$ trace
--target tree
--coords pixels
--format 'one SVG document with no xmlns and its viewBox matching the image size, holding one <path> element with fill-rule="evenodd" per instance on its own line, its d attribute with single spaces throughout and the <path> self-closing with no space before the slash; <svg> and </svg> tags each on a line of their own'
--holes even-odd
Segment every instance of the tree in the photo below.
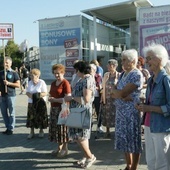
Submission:
<svg viewBox="0 0 170 170">
<path fill-rule="evenodd" d="M 19 46 L 16 44 L 15 43 L 13 40 L 9 40 L 7 43 L 7 45 L 5 47 L 5 55 L 11 57 L 13 61 L 12 68 L 19 67 L 20 67 L 21 63 L 22 63 L 23 53 L 19 51 Z M 3 48 L 1 52 L 0 50 L 1 54 L 1 60 L 3 60 Z M 3 61 L 2 63 L 1 61 L 2 65 L 0 65 L 0 68 L 2 71 L 3 67 Z"/>
</svg>

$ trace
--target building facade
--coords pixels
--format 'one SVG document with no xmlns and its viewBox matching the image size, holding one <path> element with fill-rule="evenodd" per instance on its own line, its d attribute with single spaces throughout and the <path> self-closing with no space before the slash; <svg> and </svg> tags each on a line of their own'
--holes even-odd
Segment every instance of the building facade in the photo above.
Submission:
<svg viewBox="0 0 170 170">
<path fill-rule="evenodd" d="M 34 53 L 37 51 L 31 52 L 29 57 L 31 68 L 34 66 L 39 67 L 41 71 L 41 77 L 46 80 L 50 80 L 54 78 L 51 72 L 51 68 L 53 64 L 60 63 L 66 65 L 66 70 L 65 77 L 69 80 L 71 79 L 74 72 L 73 65 L 74 61 L 78 59 L 87 61 L 89 62 L 94 59 L 100 60 L 103 65 L 104 70 L 106 70 L 106 63 L 110 58 L 114 58 L 119 59 L 119 56 L 122 50 L 126 49 L 129 45 L 129 39 L 130 37 L 128 31 L 122 30 L 107 23 L 98 20 L 95 26 L 93 21 L 81 15 L 77 15 L 73 16 L 70 16 L 54 18 L 46 19 L 39 20 L 39 56 Z M 97 55 L 95 54 L 97 51 Z"/>
</svg>

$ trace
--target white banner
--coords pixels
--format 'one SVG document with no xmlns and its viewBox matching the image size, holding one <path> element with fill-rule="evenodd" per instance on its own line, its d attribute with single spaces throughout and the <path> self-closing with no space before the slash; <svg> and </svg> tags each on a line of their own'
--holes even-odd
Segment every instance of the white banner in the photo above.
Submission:
<svg viewBox="0 0 170 170">
<path fill-rule="evenodd" d="M 0 39 L 13 39 L 14 35 L 13 37 L 13 24 L 4 24 L 0 23 Z"/>
<path fill-rule="evenodd" d="M 139 11 L 139 19 L 138 17 L 139 23 L 139 33 L 140 55 L 142 55 L 142 51 L 143 47 L 147 46 L 153 43 L 160 44 L 164 45 L 170 56 L 170 5 L 165 5 L 167 6 L 161 6 L 155 7 L 149 8 L 151 7 L 145 8 L 140 8 Z"/>
</svg>

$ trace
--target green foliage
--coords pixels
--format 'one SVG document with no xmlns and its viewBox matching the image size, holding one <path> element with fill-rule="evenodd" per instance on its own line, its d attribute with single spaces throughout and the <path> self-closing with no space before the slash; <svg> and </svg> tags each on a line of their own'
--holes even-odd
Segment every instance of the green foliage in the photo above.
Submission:
<svg viewBox="0 0 170 170">
<path fill-rule="evenodd" d="M 5 46 L 5 51 L 6 55 L 12 57 L 12 55 L 16 53 L 16 52 L 20 50 L 19 49 L 18 45 L 13 42 L 15 41 L 8 41 L 6 47 Z"/>
<path fill-rule="evenodd" d="M 13 61 L 12 68 L 14 69 L 16 67 L 20 67 L 21 63 L 22 63 L 23 53 L 19 51 L 19 46 L 16 44 L 15 43 L 13 40 L 9 40 L 6 45 L 5 48 L 5 55 L 11 57 Z M 0 61 L 1 65 L 0 63 L 0 70 L 4 69 L 3 68 L 3 49 L 1 48 L 0 52 L 1 56 Z"/>
</svg>

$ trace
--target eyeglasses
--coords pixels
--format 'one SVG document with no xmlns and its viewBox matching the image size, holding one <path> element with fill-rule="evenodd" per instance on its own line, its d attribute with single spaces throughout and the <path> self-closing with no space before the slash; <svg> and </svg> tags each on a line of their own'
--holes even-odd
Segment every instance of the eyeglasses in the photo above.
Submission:
<svg viewBox="0 0 170 170">
<path fill-rule="evenodd" d="M 146 59 L 146 61 L 149 61 L 153 59 L 155 57 L 153 56 L 147 56 Z"/>
</svg>

